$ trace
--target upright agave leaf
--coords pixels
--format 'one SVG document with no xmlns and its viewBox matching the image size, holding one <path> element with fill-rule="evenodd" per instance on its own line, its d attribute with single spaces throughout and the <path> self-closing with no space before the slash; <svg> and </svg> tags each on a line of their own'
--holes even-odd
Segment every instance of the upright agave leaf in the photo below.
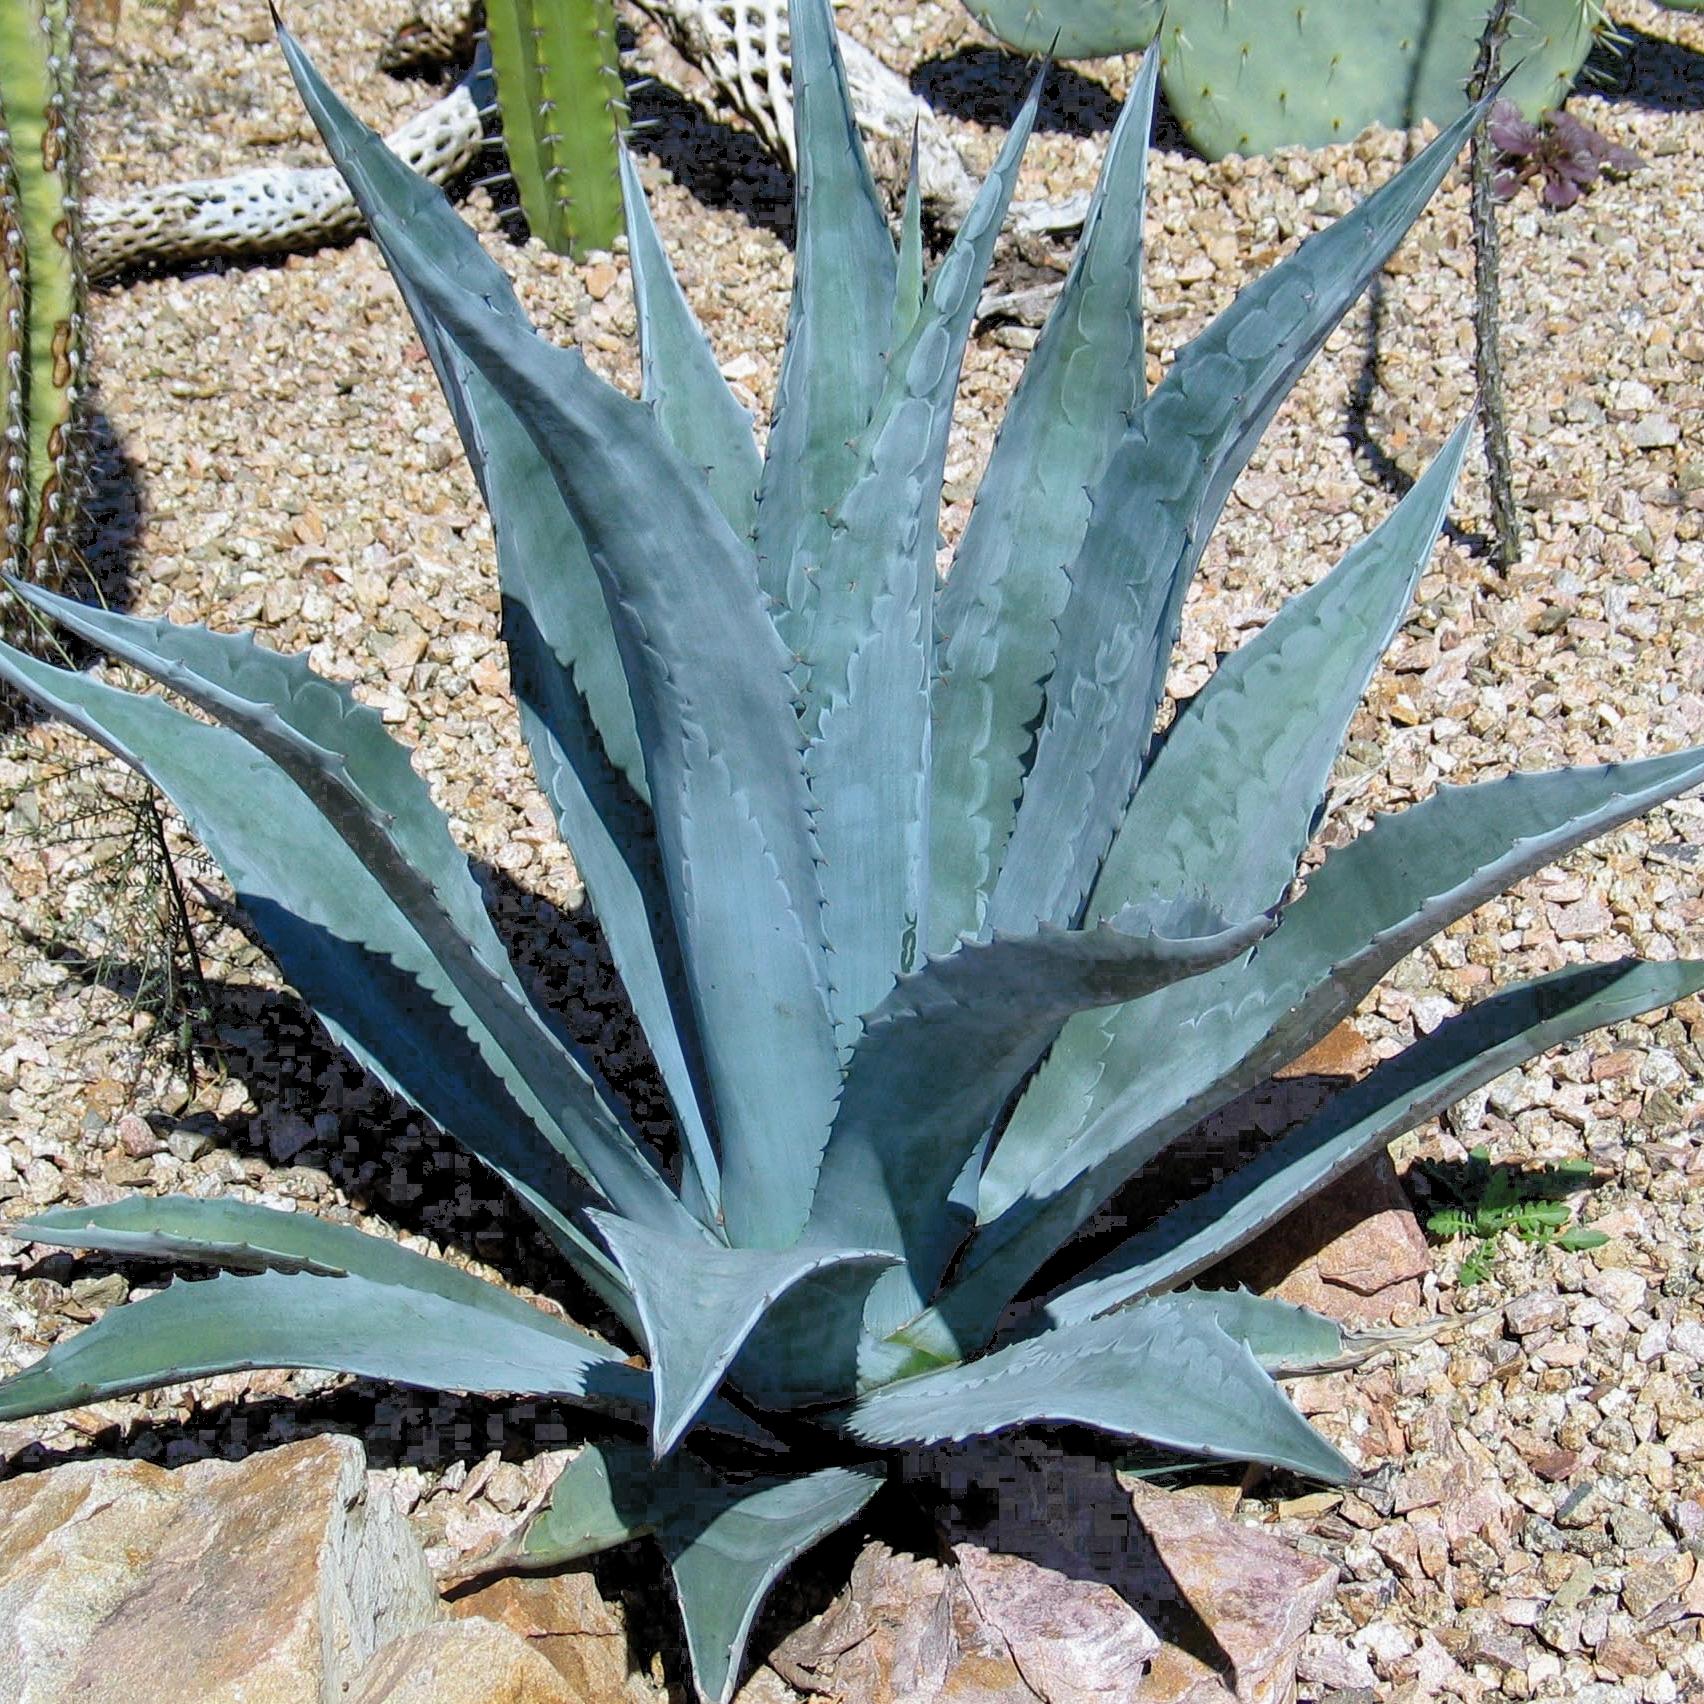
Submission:
<svg viewBox="0 0 1704 1704">
<path fill-rule="evenodd" d="M 210 718 L 0 648 L 0 674 L 158 780 L 214 854 L 290 979 L 356 1055 L 511 1184 L 629 1333 L 610 1345 L 491 1285 L 348 1229 L 233 1202 L 135 1201 L 47 1214 L 9 1234 L 219 1268 L 102 1318 L 0 1385 L 0 1415 L 20 1415 L 240 1366 L 319 1366 L 453 1388 L 553 1394 L 650 1435 L 585 1447 L 542 1510 L 486 1566 L 548 1567 L 636 1537 L 656 1540 L 674 1578 L 699 1695 L 728 1700 L 762 1596 L 791 1558 L 867 1506 L 890 1448 L 1054 1421 L 1343 1481 L 1355 1464 L 1311 1429 L 1274 1380 L 1355 1352 L 1329 1319 L 1211 1284 L 1212 1264 L 1382 1143 L 1541 1049 L 1704 988 L 1704 963 L 1584 965 L 1497 994 L 1397 1055 L 1241 1170 L 1072 1276 L 1063 1245 L 1169 1142 L 1323 1036 L 1409 951 L 1546 861 L 1704 781 L 1704 749 L 1448 788 L 1331 853 L 1290 896 L 1338 746 L 1432 550 L 1467 442 L 1464 428 L 1383 522 L 1221 668 L 1151 747 L 1183 599 L 1230 486 L 1303 366 L 1426 204 L 1478 114 L 1469 114 L 1354 212 L 1260 278 L 1144 395 L 1140 248 L 1153 61 L 1113 136 L 1075 265 L 1010 409 L 946 587 L 931 572 L 952 389 L 1036 100 L 1023 107 L 973 212 L 932 273 L 926 266 L 915 165 L 896 243 L 853 124 L 828 0 L 795 0 L 792 22 L 800 179 L 797 285 L 765 459 L 686 300 L 624 159 L 643 390 L 629 399 L 533 332 L 494 260 L 447 206 L 349 113 L 286 34 L 283 51 L 417 322 L 494 520 L 503 620 L 524 733 L 676 1108 L 680 1150 L 665 1163 L 517 975 L 409 758 L 347 691 L 240 639 L 28 597 Z M 1007 1310 L 1046 1267 L 1052 1292 Z"/>
</svg>

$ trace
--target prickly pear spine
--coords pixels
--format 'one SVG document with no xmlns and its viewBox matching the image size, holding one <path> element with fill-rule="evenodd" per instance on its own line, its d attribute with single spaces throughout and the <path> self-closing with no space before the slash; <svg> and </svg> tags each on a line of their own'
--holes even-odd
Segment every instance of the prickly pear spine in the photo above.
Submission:
<svg viewBox="0 0 1704 1704">
<path fill-rule="evenodd" d="M 620 71 L 613 0 L 486 0 L 487 27 L 510 166 L 531 231 L 552 250 L 579 258 L 591 250 L 610 247 L 623 226 L 617 148 L 628 114 Z"/>
<path fill-rule="evenodd" d="M 57 578 L 67 549 L 79 397 L 82 386 L 83 280 L 78 251 L 74 132 L 74 61 L 68 0 L 0 0 L 0 231 L 5 276 L 0 281 L 0 412 L 5 434 L 0 474 L 5 565 L 39 580 Z"/>
</svg>

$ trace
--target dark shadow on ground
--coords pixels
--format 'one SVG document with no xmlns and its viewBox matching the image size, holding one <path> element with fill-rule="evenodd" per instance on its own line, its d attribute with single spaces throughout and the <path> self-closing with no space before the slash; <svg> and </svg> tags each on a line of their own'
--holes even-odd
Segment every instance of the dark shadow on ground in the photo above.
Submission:
<svg viewBox="0 0 1704 1704">
<path fill-rule="evenodd" d="M 1598 44 L 1590 57 L 1577 89 L 1584 94 L 1598 93 L 1653 111 L 1681 114 L 1704 110 L 1704 53 L 1678 43 L 1667 41 L 1632 26 L 1618 26 L 1611 41 Z"/>
<path fill-rule="evenodd" d="M 910 88 L 930 107 L 964 120 L 1002 128 L 1008 127 L 1027 95 L 1038 69 L 1037 61 L 993 46 L 970 46 L 943 58 L 923 61 L 909 75 Z M 1121 102 L 1103 85 L 1069 65 L 1055 63 L 1048 78 L 1037 115 L 1036 129 L 1087 138 L 1111 131 L 1121 109 Z"/>
<path fill-rule="evenodd" d="M 940 59 L 924 61 L 910 73 L 910 86 L 930 107 L 958 118 L 1003 129 L 1008 127 L 1026 96 L 1035 75 L 1036 61 L 994 46 L 972 46 Z M 1117 96 L 1101 82 L 1074 66 L 1055 63 L 1045 87 L 1035 129 L 1080 137 L 1097 137 L 1111 132 L 1123 107 Z M 1162 89 L 1156 97 L 1152 144 L 1155 149 L 1170 153 L 1196 153 L 1168 106 Z"/>
<path fill-rule="evenodd" d="M 124 611 L 132 603 L 144 506 L 143 487 L 139 471 L 101 405 L 97 380 L 92 388 L 83 426 L 83 464 L 76 478 L 78 493 L 76 541 L 67 553 L 67 569 L 56 589 L 70 597 Z M 95 653 L 71 636 L 59 634 L 45 618 L 30 611 L 9 593 L 0 590 L 0 635 L 47 661 L 81 666 Z M 29 700 L 8 685 L 0 683 L 0 735 L 39 716 Z"/>
<path fill-rule="evenodd" d="M 321 1172 L 356 1206 L 400 1228 L 455 1247 L 562 1303 L 572 1318 L 620 1341 L 620 1327 L 584 1286 L 500 1179 L 339 1047 L 294 992 L 244 980 L 208 978 L 206 1018 L 193 1023 L 188 1040 L 197 1074 L 229 1078 L 244 1085 L 255 1110 L 224 1117 L 204 1111 L 153 1120 L 162 1133 L 179 1132 L 237 1156 Z M 522 974 L 567 1035 L 604 1063 L 637 1128 L 666 1153 L 672 1151 L 674 1127 L 668 1101 L 599 930 L 588 910 L 570 916 L 530 893 L 492 866 L 474 864 L 500 931 Z M 83 986 L 103 988 L 128 1002 L 135 995 L 136 970 L 123 962 L 91 963 L 74 948 L 37 937 L 32 945 L 57 957 Z M 200 902 L 263 949 L 241 910 L 203 888 Z"/>
<path fill-rule="evenodd" d="M 791 248 L 793 243 L 795 184 L 792 174 L 772 156 L 755 134 L 722 122 L 675 88 L 655 81 L 629 88 L 633 122 L 632 147 L 654 157 L 699 201 L 708 207 L 736 212 L 754 226 L 772 232 Z"/>
<path fill-rule="evenodd" d="M 1347 405 L 1344 431 L 1356 458 L 1382 488 L 1400 500 L 1416 483 L 1416 477 L 1403 468 L 1380 441 L 1373 411 L 1380 384 L 1380 348 L 1390 308 L 1390 287 L 1384 275 L 1376 276 L 1367 292 L 1368 316 L 1362 359 Z M 1441 534 L 1475 556 L 1488 556 L 1492 541 L 1487 533 L 1463 528 L 1453 517 L 1446 517 Z"/>
</svg>

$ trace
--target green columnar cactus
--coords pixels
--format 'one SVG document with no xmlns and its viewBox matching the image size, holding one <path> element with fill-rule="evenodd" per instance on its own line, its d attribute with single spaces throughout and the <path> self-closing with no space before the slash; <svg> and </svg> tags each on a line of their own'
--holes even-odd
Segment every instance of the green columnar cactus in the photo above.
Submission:
<svg viewBox="0 0 1704 1704">
<path fill-rule="evenodd" d="M 619 66 L 613 0 L 486 0 L 487 27 L 510 166 L 531 231 L 553 251 L 581 258 L 587 251 L 610 247 L 623 227 L 617 141 L 625 127 L 627 108 Z"/>
<path fill-rule="evenodd" d="M 0 287 L 0 407 L 3 411 L 4 461 L 0 475 L 4 506 L 4 557 L 10 571 L 54 579 L 62 552 L 81 375 L 82 280 L 76 243 L 71 25 L 67 0 L 0 0 L 0 240 L 4 245 L 4 275 Z"/>
</svg>

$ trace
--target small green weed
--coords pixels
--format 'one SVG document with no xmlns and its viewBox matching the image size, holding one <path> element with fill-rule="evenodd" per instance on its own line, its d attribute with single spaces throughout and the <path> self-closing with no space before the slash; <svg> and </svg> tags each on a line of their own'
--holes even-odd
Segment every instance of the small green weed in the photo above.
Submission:
<svg viewBox="0 0 1704 1704">
<path fill-rule="evenodd" d="M 1609 1240 L 1605 1234 L 1570 1222 L 1573 1212 L 1565 1197 L 1595 1182 L 1595 1169 L 1589 1160 L 1574 1159 L 1525 1171 L 1511 1164 L 1492 1165 L 1487 1147 L 1472 1148 L 1465 1167 L 1422 1166 L 1428 1178 L 1452 1198 L 1452 1204 L 1435 1211 L 1425 1220 L 1428 1233 L 1442 1240 L 1471 1239 L 1473 1245 L 1458 1269 L 1458 1283 L 1466 1289 L 1490 1278 L 1500 1236 L 1511 1231 L 1523 1242 L 1537 1246 L 1555 1245 L 1575 1252 L 1601 1246 Z"/>
</svg>

